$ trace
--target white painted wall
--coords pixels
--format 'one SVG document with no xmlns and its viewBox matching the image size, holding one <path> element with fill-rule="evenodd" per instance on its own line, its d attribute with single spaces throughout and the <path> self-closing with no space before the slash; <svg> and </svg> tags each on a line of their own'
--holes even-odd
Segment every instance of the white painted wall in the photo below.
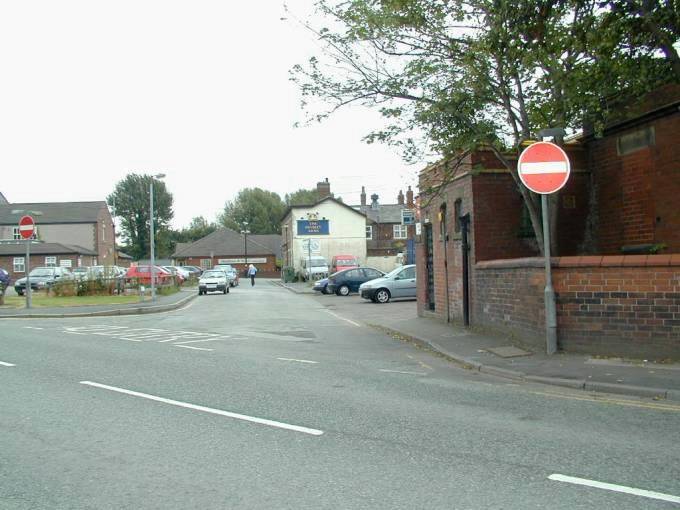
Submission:
<svg viewBox="0 0 680 510">
<path fill-rule="evenodd" d="M 366 261 L 366 243 L 365 230 L 366 222 L 365 217 L 332 200 L 328 200 L 310 208 L 293 208 L 291 213 L 292 217 L 284 219 L 284 225 L 288 225 L 289 231 L 292 231 L 292 262 L 296 270 L 301 270 L 301 261 L 308 256 L 307 250 L 303 250 L 303 240 L 312 239 L 318 240 L 320 246 L 318 254 L 324 257 L 330 265 L 333 256 L 347 254 L 356 256 L 363 266 Z M 329 235 L 297 235 L 297 219 L 308 219 L 307 213 L 317 213 L 319 220 L 324 219 L 329 220 Z"/>
</svg>

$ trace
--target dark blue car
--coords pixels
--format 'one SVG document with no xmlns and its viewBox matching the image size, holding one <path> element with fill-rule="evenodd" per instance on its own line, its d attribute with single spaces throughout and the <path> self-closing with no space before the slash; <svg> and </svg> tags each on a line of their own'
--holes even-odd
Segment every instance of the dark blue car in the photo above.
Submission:
<svg viewBox="0 0 680 510">
<path fill-rule="evenodd" d="M 358 292 L 359 288 L 361 284 L 374 279 L 381 278 L 384 274 L 383 272 L 373 268 L 367 267 L 361 267 L 340 271 L 328 277 L 327 293 L 336 293 L 337 295 L 346 296 L 353 292 Z"/>
<path fill-rule="evenodd" d="M 1 268 L 0 269 L 0 291 L 9 287 L 10 281 L 10 276 L 8 272 Z"/>
</svg>

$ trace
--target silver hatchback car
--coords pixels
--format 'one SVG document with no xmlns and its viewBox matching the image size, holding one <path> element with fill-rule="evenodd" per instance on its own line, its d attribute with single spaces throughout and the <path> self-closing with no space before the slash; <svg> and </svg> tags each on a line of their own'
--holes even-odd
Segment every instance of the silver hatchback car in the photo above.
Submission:
<svg viewBox="0 0 680 510">
<path fill-rule="evenodd" d="M 362 298 L 369 299 L 377 303 L 387 303 L 393 298 L 416 298 L 416 265 L 406 265 L 397 268 L 383 277 L 363 283 L 359 288 L 359 293 Z"/>
</svg>

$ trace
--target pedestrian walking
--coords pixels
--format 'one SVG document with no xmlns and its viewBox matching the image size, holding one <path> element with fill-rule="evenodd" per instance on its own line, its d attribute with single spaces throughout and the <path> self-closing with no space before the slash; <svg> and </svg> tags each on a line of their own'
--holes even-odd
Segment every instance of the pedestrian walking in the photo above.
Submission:
<svg viewBox="0 0 680 510">
<path fill-rule="evenodd" d="M 251 286 L 254 286 L 255 282 L 255 277 L 257 272 L 257 268 L 252 264 L 250 264 L 247 273 L 251 280 Z"/>
</svg>

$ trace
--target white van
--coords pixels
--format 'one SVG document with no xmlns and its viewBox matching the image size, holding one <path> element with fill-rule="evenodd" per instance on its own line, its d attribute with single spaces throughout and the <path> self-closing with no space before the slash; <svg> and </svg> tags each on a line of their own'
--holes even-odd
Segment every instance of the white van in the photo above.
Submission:
<svg viewBox="0 0 680 510">
<path fill-rule="evenodd" d="M 314 255 L 310 257 L 301 259 L 302 277 L 304 281 L 316 280 L 328 277 L 329 271 L 328 263 L 324 257 Z"/>
</svg>

